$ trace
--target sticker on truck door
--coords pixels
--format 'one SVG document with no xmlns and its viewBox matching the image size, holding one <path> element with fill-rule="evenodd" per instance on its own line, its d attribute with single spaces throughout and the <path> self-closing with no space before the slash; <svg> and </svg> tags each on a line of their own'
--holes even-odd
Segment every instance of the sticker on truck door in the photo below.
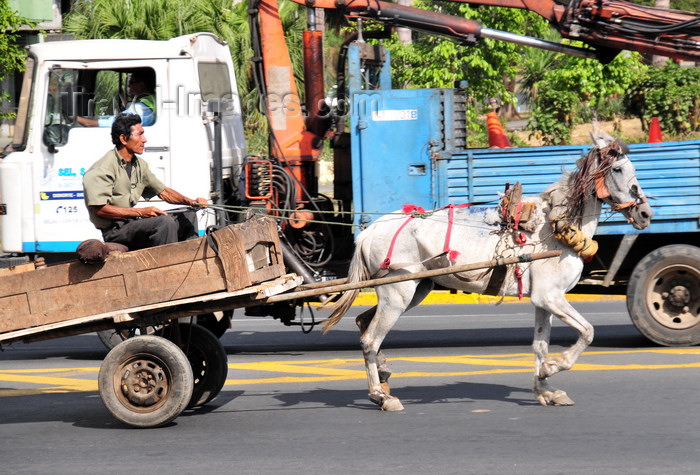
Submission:
<svg viewBox="0 0 700 475">
<path fill-rule="evenodd" d="M 410 109 L 408 110 L 388 110 L 372 111 L 372 121 L 399 121 L 418 120 L 418 111 L 414 109 Z"/>
</svg>

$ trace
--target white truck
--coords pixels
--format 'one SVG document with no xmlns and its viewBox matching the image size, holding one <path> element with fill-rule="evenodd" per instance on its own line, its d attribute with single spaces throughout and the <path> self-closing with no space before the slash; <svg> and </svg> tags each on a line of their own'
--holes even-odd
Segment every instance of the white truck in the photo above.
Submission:
<svg viewBox="0 0 700 475">
<path fill-rule="evenodd" d="M 50 42 L 30 46 L 14 134 L 10 150 L 0 161 L 0 218 L 1 266 L 12 266 L 33 255 L 59 256 L 74 251 L 81 240 L 101 237 L 89 220 L 83 199 L 82 174 L 112 146 L 110 127 L 81 127 L 75 117 L 97 118 L 114 115 L 123 110 L 128 75 L 136 69 L 149 68 L 155 73 L 156 122 L 145 128 L 147 141 L 143 157 L 157 176 L 167 185 L 189 196 L 211 197 L 215 203 L 223 198 L 223 188 L 238 174 L 245 156 L 245 146 L 240 105 L 229 47 L 213 34 L 197 33 L 162 41 L 124 40 L 98 40 Z M 215 220 L 211 213 L 201 212 L 200 233 Z M 157 203 L 160 208 L 168 209 L 168 203 Z"/>
</svg>

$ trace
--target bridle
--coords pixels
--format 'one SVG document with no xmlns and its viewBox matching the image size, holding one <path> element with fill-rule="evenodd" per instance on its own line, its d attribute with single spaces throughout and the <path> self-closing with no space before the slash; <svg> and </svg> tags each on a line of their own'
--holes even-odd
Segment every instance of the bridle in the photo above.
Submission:
<svg viewBox="0 0 700 475">
<path fill-rule="evenodd" d="M 615 203 L 605 182 L 606 175 L 610 170 L 615 162 L 619 160 L 630 160 L 626 156 L 622 159 L 618 158 L 623 155 L 620 144 L 616 141 L 598 151 L 601 162 L 594 174 L 594 184 L 597 198 L 609 204 L 615 212 L 621 211 L 633 207 L 637 208 L 648 201 L 644 195 L 639 196 L 633 201 L 622 203 Z"/>
</svg>

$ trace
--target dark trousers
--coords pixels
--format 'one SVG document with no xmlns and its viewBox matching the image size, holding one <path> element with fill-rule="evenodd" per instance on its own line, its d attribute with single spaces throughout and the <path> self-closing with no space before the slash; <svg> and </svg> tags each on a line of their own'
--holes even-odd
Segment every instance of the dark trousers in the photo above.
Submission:
<svg viewBox="0 0 700 475">
<path fill-rule="evenodd" d="M 124 244 L 131 250 L 141 249 L 190 239 L 198 237 L 198 230 L 195 211 L 190 210 L 183 212 L 153 217 L 121 220 L 115 221 L 111 227 L 102 231 L 104 241 Z"/>
</svg>

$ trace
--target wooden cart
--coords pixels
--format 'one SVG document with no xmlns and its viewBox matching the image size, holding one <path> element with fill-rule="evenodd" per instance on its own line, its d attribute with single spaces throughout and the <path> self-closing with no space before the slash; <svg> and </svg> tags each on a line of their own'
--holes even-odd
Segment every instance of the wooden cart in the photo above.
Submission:
<svg viewBox="0 0 700 475">
<path fill-rule="evenodd" d="M 286 274 L 275 221 L 264 218 L 255 218 L 244 223 L 228 226 L 198 239 L 124 253 L 112 253 L 100 264 L 85 264 L 77 260 L 68 263 L 40 268 L 30 264 L 0 271 L 0 344 L 22 341 L 28 342 L 110 329 L 158 329 L 158 335 L 146 335 L 127 340 L 113 349 L 102 364 L 99 377 L 100 394 L 108 409 L 119 419 L 133 426 L 150 427 L 167 423 L 189 406 L 201 405 L 212 399 L 224 384 L 227 372 L 226 354 L 218 339 L 201 326 L 178 323 L 178 318 L 257 304 L 269 297 L 298 286 L 302 279 L 294 274 Z"/>
<path fill-rule="evenodd" d="M 177 322 L 182 317 L 283 301 L 305 299 L 320 295 L 408 280 L 558 256 L 558 251 L 399 275 L 351 283 L 341 280 L 303 285 L 301 276 L 286 273 L 276 226 L 272 219 L 258 217 L 244 223 L 228 226 L 198 239 L 130 252 L 110 254 L 100 265 L 89 265 L 78 261 L 37 269 L 32 264 L 0 272 L 0 344 L 21 341 L 27 342 L 110 329 L 139 328 L 143 333 L 137 337 L 126 339 L 111 350 L 102 363 L 98 378 L 99 393 L 106 407 L 119 420 L 134 427 L 156 427 L 170 422 L 187 408 L 207 403 L 217 395 L 225 383 L 228 367 L 227 356 L 217 337 L 201 326 Z M 154 334 L 147 334 L 149 329 L 158 329 Z"/>
</svg>

